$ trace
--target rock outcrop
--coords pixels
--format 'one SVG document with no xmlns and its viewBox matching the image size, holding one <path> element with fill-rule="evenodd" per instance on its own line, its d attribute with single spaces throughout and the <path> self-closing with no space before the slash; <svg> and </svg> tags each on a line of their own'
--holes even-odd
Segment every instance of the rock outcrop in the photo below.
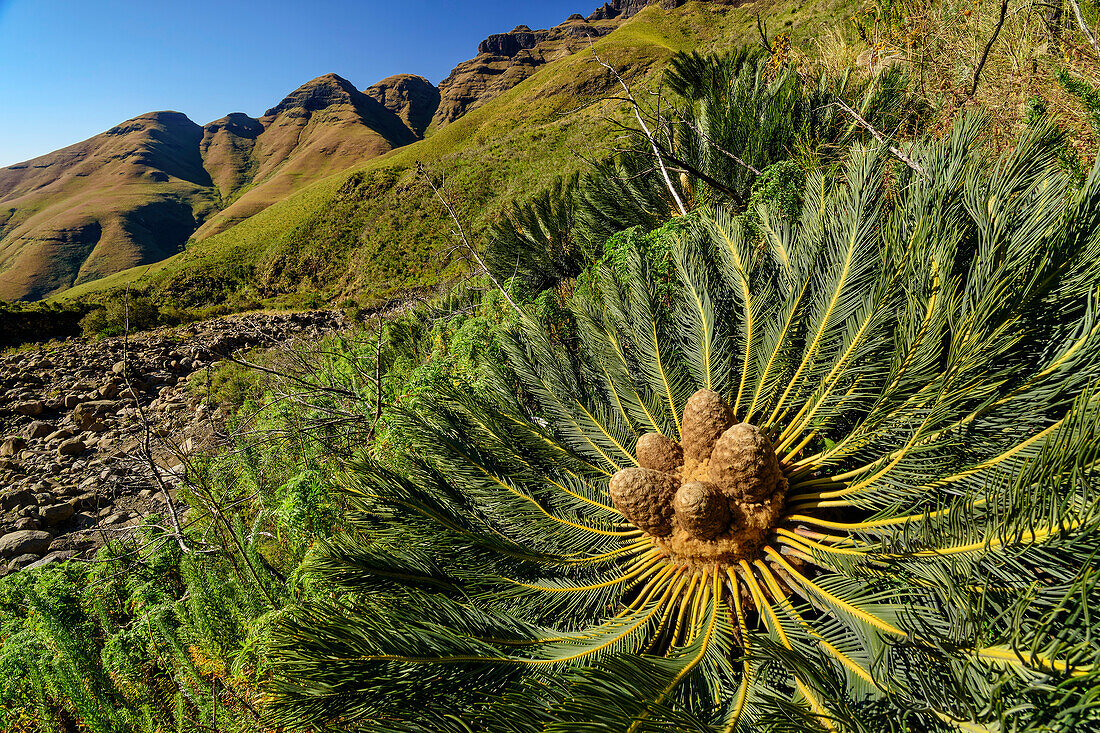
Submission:
<svg viewBox="0 0 1100 733">
<path fill-rule="evenodd" d="M 540 67 L 551 61 L 586 48 L 589 40 L 608 34 L 617 27 L 621 19 L 599 20 L 593 22 L 575 14 L 561 24 L 550 29 L 532 31 L 528 26 L 520 26 L 507 33 L 493 34 L 479 44 L 477 57 L 457 65 L 439 87 L 441 98 L 433 123 L 436 127 L 447 124 L 509 90 L 530 76 Z"/>
<path fill-rule="evenodd" d="M 423 137 L 440 103 L 440 91 L 423 77 L 409 74 L 398 74 L 382 80 L 368 88 L 365 93 L 380 103 L 399 117 L 417 137 Z"/>
</svg>

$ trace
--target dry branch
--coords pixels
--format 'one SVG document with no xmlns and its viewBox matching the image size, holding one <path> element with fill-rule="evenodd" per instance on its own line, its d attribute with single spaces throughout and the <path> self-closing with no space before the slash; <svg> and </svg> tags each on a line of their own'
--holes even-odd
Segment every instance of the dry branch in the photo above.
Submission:
<svg viewBox="0 0 1100 733">
<path fill-rule="evenodd" d="M 438 185 L 422 163 L 417 161 L 417 173 L 426 181 L 433 192 L 446 209 L 457 228 L 455 234 L 459 237 L 469 254 L 474 258 L 478 265 L 490 279 L 512 308 L 522 317 L 523 312 L 497 280 L 482 259 L 467 235 L 452 204 L 443 196 L 445 181 Z"/>
<path fill-rule="evenodd" d="M 892 144 L 857 112 L 840 99 L 833 103 L 854 118 L 856 122 L 874 136 L 877 141 L 884 145 L 900 160 L 923 177 L 927 179 L 928 177 L 923 168 Z"/>
<path fill-rule="evenodd" d="M 593 55 L 597 63 L 609 71 L 619 83 L 625 93 L 643 133 L 649 142 L 656 159 L 663 178 L 669 191 L 682 215 L 686 216 L 688 212 L 673 184 L 668 172 L 664 159 L 654 135 L 641 114 L 639 105 L 629 87 L 615 68 L 601 59 L 593 49 Z"/>
</svg>

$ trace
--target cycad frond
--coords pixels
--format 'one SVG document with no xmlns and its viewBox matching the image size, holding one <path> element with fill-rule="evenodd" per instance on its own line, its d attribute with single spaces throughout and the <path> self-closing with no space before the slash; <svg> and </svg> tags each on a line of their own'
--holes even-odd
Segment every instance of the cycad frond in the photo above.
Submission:
<svg viewBox="0 0 1100 733">
<path fill-rule="evenodd" d="M 1021 729 L 1050 720 L 1045 708 L 1059 694 L 1066 721 L 1095 718 L 1096 702 L 1087 685 L 1100 654 L 1089 609 L 1098 599 L 1092 558 L 1100 531 L 1095 478 L 1100 410 L 1100 326 L 1097 322 L 1100 164 L 1077 193 L 1034 137 L 992 164 L 973 151 L 976 124 L 964 121 L 947 138 L 912 150 L 926 175 L 898 169 L 875 151 L 856 151 L 842 170 L 809 176 L 798 222 L 764 210 L 761 241 L 721 207 L 701 208 L 688 217 L 672 259 L 678 276 L 672 290 L 659 290 L 641 257 L 628 262 L 626 275 L 609 267 L 574 304 L 580 348 L 567 351 L 531 322 L 505 340 L 510 377 L 501 378 L 493 398 L 443 394 L 403 420 L 415 452 L 403 476 L 365 462 L 349 472 L 349 485 L 372 536 L 332 544 L 314 563 L 319 576 L 373 597 L 368 606 L 303 609 L 279 633 L 281 660 L 269 697 L 282 723 L 394 719 L 409 727 L 456 714 L 477 730 L 869 730 L 891 714 L 920 726 L 991 730 L 1015 708 Z M 534 725 L 505 721 L 523 700 Z"/>
</svg>

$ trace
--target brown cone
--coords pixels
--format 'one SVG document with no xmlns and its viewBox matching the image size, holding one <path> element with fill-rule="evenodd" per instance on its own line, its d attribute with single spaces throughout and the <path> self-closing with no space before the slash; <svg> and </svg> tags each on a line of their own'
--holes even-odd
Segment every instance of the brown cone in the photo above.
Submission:
<svg viewBox="0 0 1100 733">
<path fill-rule="evenodd" d="M 720 436 L 714 447 L 709 468 L 709 479 L 728 497 L 735 500 L 753 503 L 761 501 L 771 496 L 779 485 L 781 474 L 776 455 L 767 437 L 755 426 L 744 422 L 731 427 Z"/>
<path fill-rule="evenodd" d="M 679 444 L 658 433 L 646 433 L 639 438 L 636 447 L 636 453 L 639 464 L 644 468 L 671 473 L 679 466 L 683 464 L 683 450 Z"/>
<path fill-rule="evenodd" d="M 631 523 L 649 533 L 659 537 L 669 535 L 672 530 L 672 499 L 678 486 L 674 476 L 658 471 L 645 468 L 628 468 L 618 472 L 612 477 L 609 487 L 613 504 Z"/>
<path fill-rule="evenodd" d="M 673 502 L 676 520 L 681 527 L 694 537 L 704 540 L 712 539 L 727 529 L 730 523 L 730 514 L 727 498 L 714 486 L 700 482 L 685 483 L 676 493 Z"/>
<path fill-rule="evenodd" d="M 716 439 L 736 421 L 733 411 L 717 392 L 709 390 L 698 390 L 688 401 L 684 410 L 682 431 L 683 435 L 682 443 L 685 460 L 698 464 L 706 460 L 710 455 Z"/>
</svg>

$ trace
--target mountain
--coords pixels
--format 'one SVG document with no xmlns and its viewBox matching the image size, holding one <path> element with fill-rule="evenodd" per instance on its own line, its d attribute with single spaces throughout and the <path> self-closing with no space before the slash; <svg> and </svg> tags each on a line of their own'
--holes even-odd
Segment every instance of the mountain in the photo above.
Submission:
<svg viewBox="0 0 1100 733">
<path fill-rule="evenodd" d="M 432 123 L 437 127 L 450 123 L 530 77 L 539 67 L 588 47 L 592 41 L 613 31 L 622 22 L 619 18 L 590 21 L 577 14 L 552 29 L 534 31 L 522 25 L 507 33 L 493 34 L 480 43 L 476 57 L 460 64 L 439 85 L 441 101 Z"/>
<path fill-rule="evenodd" d="M 436 111 L 430 95 L 408 94 L 397 111 L 333 73 L 305 83 L 258 119 L 236 112 L 201 127 L 176 111 L 144 114 L 83 142 L 27 162 L 0 170 L 0 299 L 34 299 L 136 265 L 158 262 L 178 252 L 191 237 L 201 238 L 223 231 L 310 183 L 417 140 L 424 129 L 419 122 Z M 431 85 L 424 79 L 404 84 L 411 89 Z"/>
<path fill-rule="evenodd" d="M 179 251 L 197 225 L 197 221 L 217 206 L 210 174 L 204 166 L 199 147 L 204 129 L 178 112 L 153 112 L 136 117 L 92 138 L 39 158 L 0 170 L 0 299 L 34 298 L 138 264 L 159 261 Z"/>
<path fill-rule="evenodd" d="M 335 74 L 327 74 L 301 86 L 257 120 L 236 114 L 209 124 L 204 129 L 204 161 L 210 161 L 211 177 L 219 179 L 219 195 L 224 208 L 208 218 L 193 234 L 197 240 L 222 231 L 251 216 L 309 183 L 413 142 L 420 137 L 395 112 L 370 95 L 359 91 L 350 82 Z"/>
<path fill-rule="evenodd" d="M 606 156 L 607 150 L 591 150 L 607 114 L 585 105 L 611 92 L 613 79 L 591 58 L 592 50 L 615 63 L 625 75 L 647 77 L 675 50 L 704 50 L 752 40 L 756 30 L 752 12 L 731 0 L 614 0 L 584 18 L 575 14 L 551 29 L 532 30 L 524 26 L 483 39 L 475 57 L 458 65 L 438 88 L 422 78 L 402 73 L 361 89 L 334 73 L 320 77 L 298 88 L 258 119 L 237 112 L 200 127 L 176 111 L 145 114 L 79 144 L 0 171 L 0 299 L 36 299 L 59 294 L 77 296 L 138 279 L 182 301 L 198 303 L 246 288 L 267 297 L 300 289 L 366 289 L 378 294 L 445 278 L 438 252 L 449 247 L 446 224 L 412 172 L 420 159 L 448 171 L 451 192 L 473 221 L 475 231 L 499 211 L 499 203 L 532 194 L 556 174 L 582 168 L 585 156 Z M 797 0 L 779 0 L 770 12 L 792 14 L 808 5 Z M 831 9 L 838 0 L 809 0 Z"/>
</svg>

